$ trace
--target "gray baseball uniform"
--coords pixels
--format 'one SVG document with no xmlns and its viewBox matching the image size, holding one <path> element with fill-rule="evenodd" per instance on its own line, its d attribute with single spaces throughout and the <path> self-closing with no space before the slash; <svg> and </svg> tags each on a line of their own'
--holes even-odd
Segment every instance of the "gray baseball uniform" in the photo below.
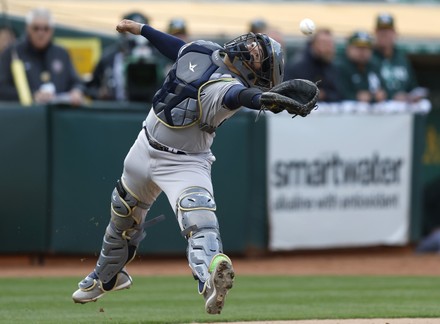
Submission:
<svg viewBox="0 0 440 324">
<path fill-rule="evenodd" d="M 204 188 L 213 195 L 213 190 L 211 180 L 211 165 L 216 160 L 210 149 L 216 133 L 210 134 L 201 130 L 197 124 L 184 128 L 174 129 L 163 124 L 156 116 L 152 108 L 143 124 L 151 139 L 165 146 L 188 153 L 186 154 L 176 154 L 158 150 L 150 146 L 144 128 L 139 134 L 124 162 L 124 169 L 122 177 L 123 182 L 138 196 L 140 200 L 150 206 L 162 191 L 166 194 L 173 209 L 177 212 L 176 203 L 180 194 L 187 188 L 196 186 Z M 233 85 L 239 82 L 213 82 L 202 89 L 201 96 L 202 117 L 208 124 L 217 126 L 239 110 L 227 110 L 222 104 L 223 95 Z"/>
<path fill-rule="evenodd" d="M 137 248 L 145 235 L 143 225 L 148 211 L 161 192 L 165 193 L 176 215 L 182 234 L 188 240 L 187 255 L 189 265 L 198 284 L 198 289 L 205 299 L 205 310 L 211 314 L 221 313 L 227 292 L 232 288 L 234 273 L 231 260 L 223 252 L 211 178 L 211 165 L 216 160 L 210 149 L 215 136 L 215 129 L 244 106 L 261 110 L 260 97 L 262 92 L 281 82 L 284 62 L 280 45 L 266 35 L 249 33 L 233 40 L 224 47 L 210 41 L 197 41 L 186 44 L 176 38 L 162 33 L 144 24 L 140 29 L 142 35 L 150 40 L 159 51 L 175 62 L 162 86 L 153 97 L 151 109 L 136 140 L 125 158 L 121 180 L 117 184 L 112 194 L 111 219 L 105 233 L 101 252 L 94 271 L 79 283 L 79 289 L 71 296 L 75 302 L 82 303 L 98 300 L 105 292 L 127 288 L 131 285 L 131 279 L 124 267 L 134 256 Z M 122 26 L 129 24 L 136 30 L 138 26 L 122 21 Z"/>
</svg>

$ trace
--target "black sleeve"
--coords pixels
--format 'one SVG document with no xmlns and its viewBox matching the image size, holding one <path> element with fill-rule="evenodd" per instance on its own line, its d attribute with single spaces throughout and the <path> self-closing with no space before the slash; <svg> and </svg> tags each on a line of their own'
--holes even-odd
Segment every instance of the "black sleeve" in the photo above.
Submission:
<svg viewBox="0 0 440 324">
<path fill-rule="evenodd" d="M 228 90 L 223 99 L 223 103 L 228 109 L 233 110 L 237 109 L 242 106 L 252 109 L 259 110 L 261 109 L 260 99 L 262 91 L 256 88 L 247 88 L 241 85 L 234 85 Z"/>
<path fill-rule="evenodd" d="M 186 44 L 184 41 L 174 36 L 157 30 L 148 25 L 143 25 L 141 31 L 141 35 L 149 40 L 154 47 L 163 55 L 174 61 L 177 59 L 180 48 Z"/>
</svg>

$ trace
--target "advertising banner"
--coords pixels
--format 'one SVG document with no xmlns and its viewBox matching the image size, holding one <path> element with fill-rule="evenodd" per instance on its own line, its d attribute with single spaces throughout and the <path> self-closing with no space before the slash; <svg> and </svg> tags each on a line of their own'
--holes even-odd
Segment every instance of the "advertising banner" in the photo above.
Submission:
<svg viewBox="0 0 440 324">
<path fill-rule="evenodd" d="M 408 242 L 409 228 L 412 144 L 412 115 L 407 113 L 386 115 L 372 114 L 313 114 L 305 118 L 297 117 L 293 119 L 286 114 L 268 115 L 268 170 L 269 248 L 274 251 L 279 250 L 309 249 L 385 245 L 401 245 Z"/>
</svg>

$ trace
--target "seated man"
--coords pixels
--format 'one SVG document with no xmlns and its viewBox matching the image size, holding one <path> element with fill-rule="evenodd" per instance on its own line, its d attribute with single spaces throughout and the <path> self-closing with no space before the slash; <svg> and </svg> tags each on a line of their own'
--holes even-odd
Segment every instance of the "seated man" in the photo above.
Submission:
<svg viewBox="0 0 440 324">
<path fill-rule="evenodd" d="M 337 71 L 334 64 L 335 52 L 335 42 L 331 30 L 325 28 L 318 29 L 306 46 L 299 59 L 293 59 L 286 64 L 285 79 L 306 79 L 315 82 L 320 81 L 319 86 L 320 91 L 319 100 L 326 102 L 335 102 L 341 100 L 341 95 L 338 86 L 337 79 L 338 81 Z"/>
<path fill-rule="evenodd" d="M 51 102 L 58 99 L 73 105 L 80 105 L 83 101 L 83 86 L 81 81 L 75 70 L 68 52 L 63 48 L 52 43 L 54 28 L 54 22 L 51 13 L 46 9 L 38 8 L 30 11 L 26 18 L 26 37 L 9 47 L 2 53 L 0 61 L 0 100 L 11 101 L 18 101 L 20 92 L 24 91 L 23 87 L 28 87 L 32 97 L 32 101 L 38 104 L 43 104 Z M 21 60 L 25 68 L 25 84 L 17 85 L 17 71 L 11 68 L 11 63 L 17 59 Z"/>
<path fill-rule="evenodd" d="M 340 88 L 342 96 L 342 100 L 350 100 L 371 103 L 383 101 L 387 99 L 386 93 L 383 88 L 383 80 L 379 72 L 379 68 L 372 60 L 372 38 L 366 31 L 356 31 L 349 36 L 344 54 L 337 59 L 336 66 L 338 71 Z"/>
<path fill-rule="evenodd" d="M 397 34 L 394 23 L 394 18 L 386 13 L 378 15 L 376 22 L 375 39 L 373 57 L 380 66 L 380 73 L 385 82 L 384 86 L 389 99 L 400 101 L 414 102 L 420 99 L 424 96 L 424 91 L 417 91 L 422 89 L 418 87 L 415 74 L 406 54 L 403 50 L 398 48 L 396 44 Z"/>
</svg>

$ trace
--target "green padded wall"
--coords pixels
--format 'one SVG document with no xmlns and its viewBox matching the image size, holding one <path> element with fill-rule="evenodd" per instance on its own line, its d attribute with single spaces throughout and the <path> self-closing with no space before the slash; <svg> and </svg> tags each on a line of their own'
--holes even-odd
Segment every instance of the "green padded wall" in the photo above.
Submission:
<svg viewBox="0 0 440 324">
<path fill-rule="evenodd" d="M 102 237 L 109 218 L 110 196 L 116 181 L 120 177 L 124 158 L 141 128 L 141 124 L 147 113 L 145 105 L 97 103 L 88 108 L 56 107 L 36 107 L 24 108 L 15 104 L 0 103 L 0 153 L 0 195 L 3 208 L 0 212 L 2 223 L 0 230 L 0 253 L 66 253 L 87 255 L 99 253 Z M 265 250 L 267 245 L 266 166 L 266 122 L 263 116 L 255 123 L 255 112 L 242 111 L 219 128 L 212 150 L 217 159 L 213 166 L 212 175 L 224 248 L 227 253 L 248 254 L 258 250 Z M 438 195 L 440 180 L 440 113 L 435 109 L 427 116 L 416 116 L 414 127 L 414 154 L 411 238 L 416 242 L 431 226 L 440 226 Z M 151 210 L 149 218 L 162 214 L 166 214 L 166 220 L 147 230 L 147 238 L 142 242 L 139 252 L 145 254 L 183 254 L 186 248 L 186 242 L 180 235 L 179 228 L 166 198 L 162 194 Z"/>
<path fill-rule="evenodd" d="M 236 115 L 226 122 L 216 131 L 217 135 L 212 150 L 216 157 L 216 161 L 213 166 L 212 174 L 217 211 L 224 248 L 228 252 L 246 253 L 250 250 L 266 248 L 267 239 L 265 235 L 267 231 L 266 222 L 266 170 L 266 149 L 265 145 L 266 125 L 264 117 L 255 122 L 255 113 L 246 111 Z"/>
<path fill-rule="evenodd" d="M 65 109 L 59 108 L 52 111 L 53 143 L 53 214 L 51 237 L 51 248 L 53 252 L 68 253 L 99 253 L 103 233 L 108 223 L 110 212 L 110 196 L 116 182 L 120 177 L 122 170 L 124 158 L 141 128 L 141 123 L 146 115 L 145 110 L 99 109 Z M 178 229 L 172 226 L 175 222 L 172 217 L 168 217 L 166 221 L 157 225 L 146 240 L 150 250 L 158 248 L 158 252 L 167 251 L 180 248 L 181 239 L 178 235 Z M 159 200 L 151 211 L 151 215 L 157 215 L 156 209 L 170 216 L 170 208 L 165 201 Z M 154 243 L 160 236 L 165 243 L 162 247 Z"/>
<path fill-rule="evenodd" d="M 43 107 L 35 107 L 25 108 L 16 104 L 1 103 L 0 108 L 0 150 L 1 154 L 0 161 L 0 197 L 1 204 L 0 215 L 2 222 L 0 229 L 0 252 L 14 253 L 27 252 L 44 252 L 47 248 L 47 243 L 49 221 L 48 202 L 48 153 L 47 138 L 48 134 L 47 127 L 47 109 Z"/>
<path fill-rule="evenodd" d="M 99 254 L 102 237 L 109 218 L 110 196 L 116 181 L 120 177 L 124 158 L 141 128 L 141 123 L 147 114 L 146 110 L 130 109 L 69 109 L 57 108 L 52 110 L 53 151 L 52 218 L 51 241 L 51 251 L 58 253 L 72 253 Z M 240 253 L 251 247 L 265 247 L 264 236 L 255 231 L 264 231 L 265 211 L 264 180 L 265 182 L 264 118 L 254 124 L 255 114 L 243 113 L 234 117 L 219 129 L 213 150 L 218 160 L 213 164 L 213 182 L 224 246 L 226 251 Z M 168 254 L 185 253 L 186 242 L 181 236 L 177 222 L 165 196 L 162 194 L 153 206 L 149 214 L 150 218 L 165 213 L 166 220 L 147 230 L 147 237 L 141 244 L 139 253 Z M 257 151 L 254 142 L 257 138 L 259 143 Z"/>
</svg>

